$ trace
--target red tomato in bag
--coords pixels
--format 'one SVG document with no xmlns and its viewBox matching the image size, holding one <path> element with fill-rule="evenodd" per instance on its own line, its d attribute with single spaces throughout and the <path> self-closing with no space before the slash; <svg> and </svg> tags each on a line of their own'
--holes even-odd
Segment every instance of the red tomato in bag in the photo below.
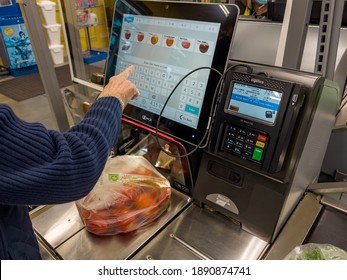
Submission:
<svg viewBox="0 0 347 280">
<path fill-rule="evenodd" d="M 135 200 L 135 205 L 136 209 L 142 209 L 151 207 L 156 205 L 156 201 L 154 197 L 148 192 L 144 192 L 137 196 Z"/>
<path fill-rule="evenodd" d="M 133 202 L 134 202 L 137 197 L 143 192 L 143 188 L 139 187 L 141 186 L 128 185 L 128 184 L 124 186 L 124 187 L 121 191 L 122 194 Z"/>
<path fill-rule="evenodd" d="M 89 219 L 85 219 L 85 225 L 88 231 L 89 231 L 96 234 L 104 234 L 107 232 L 108 228 L 108 224 L 109 224 L 107 216 L 96 214 L 98 213 L 92 213 L 92 214 Z"/>
<path fill-rule="evenodd" d="M 135 209 L 128 208 L 119 206 L 121 207 L 114 207 L 114 208 L 110 210 L 110 214 L 109 221 L 108 221 L 112 226 L 114 230 L 118 233 L 127 232 L 134 230 L 136 225 L 136 211 L 133 210 Z"/>
</svg>

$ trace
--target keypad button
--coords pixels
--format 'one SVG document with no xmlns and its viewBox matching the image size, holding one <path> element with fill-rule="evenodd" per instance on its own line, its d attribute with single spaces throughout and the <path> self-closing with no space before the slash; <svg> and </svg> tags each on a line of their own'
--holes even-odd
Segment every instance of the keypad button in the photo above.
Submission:
<svg viewBox="0 0 347 280">
<path fill-rule="evenodd" d="M 234 139 L 232 138 L 227 137 L 226 139 L 226 143 L 233 145 L 232 144 L 234 143 Z"/>
<path fill-rule="evenodd" d="M 235 146 L 242 148 L 243 148 L 243 142 L 239 141 L 235 141 Z"/>
<path fill-rule="evenodd" d="M 259 162 L 260 161 L 261 161 L 263 153 L 264 150 L 259 148 L 255 148 L 252 155 L 252 159 Z"/>
<path fill-rule="evenodd" d="M 267 138 L 265 135 L 259 134 L 257 138 L 259 141 L 266 142 Z"/>
<path fill-rule="evenodd" d="M 227 134 L 228 137 L 233 137 L 233 139 L 236 135 L 236 133 L 231 131 L 228 131 Z"/>
<path fill-rule="evenodd" d="M 265 146 L 265 143 L 260 141 L 256 141 L 256 146 L 262 148 L 262 150 Z"/>
<path fill-rule="evenodd" d="M 234 146 L 232 149 L 232 152 L 237 154 L 240 155 L 241 155 L 242 151 L 243 150 L 239 147 Z"/>
<path fill-rule="evenodd" d="M 255 140 L 248 138 L 244 141 L 248 144 L 253 145 L 255 144 Z"/>
<path fill-rule="evenodd" d="M 257 134 L 256 136 L 256 133 L 249 131 L 247 133 L 247 137 L 250 138 L 256 138 Z"/>
<path fill-rule="evenodd" d="M 254 146 L 253 145 L 245 144 L 244 147 L 244 149 L 248 151 L 252 151 Z"/>
<path fill-rule="evenodd" d="M 247 151 L 243 151 L 242 154 L 242 156 L 248 159 L 251 157 L 251 152 Z"/>
<path fill-rule="evenodd" d="M 191 80 L 190 86 L 194 88 L 197 87 L 198 83 L 197 80 L 193 80 L 195 79 Z"/>
<path fill-rule="evenodd" d="M 225 149 L 231 151 L 232 147 L 232 145 L 227 143 L 225 143 L 224 146 Z"/>
<path fill-rule="evenodd" d="M 230 125 L 227 129 L 225 137 L 225 141 L 223 147 L 226 152 L 230 152 L 234 154 L 242 159 L 247 160 L 251 160 L 256 162 L 261 163 L 264 157 L 265 150 L 267 143 L 267 136 L 263 134 L 255 132 L 255 131 L 233 125 Z"/>
</svg>

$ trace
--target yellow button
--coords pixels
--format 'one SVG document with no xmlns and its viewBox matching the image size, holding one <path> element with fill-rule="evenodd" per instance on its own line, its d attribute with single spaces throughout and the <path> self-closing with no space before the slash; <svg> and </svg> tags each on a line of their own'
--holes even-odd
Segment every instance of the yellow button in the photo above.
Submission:
<svg viewBox="0 0 347 280">
<path fill-rule="evenodd" d="M 265 146 L 265 143 L 260 141 L 256 141 L 256 146 L 262 148 L 266 147 Z"/>
</svg>

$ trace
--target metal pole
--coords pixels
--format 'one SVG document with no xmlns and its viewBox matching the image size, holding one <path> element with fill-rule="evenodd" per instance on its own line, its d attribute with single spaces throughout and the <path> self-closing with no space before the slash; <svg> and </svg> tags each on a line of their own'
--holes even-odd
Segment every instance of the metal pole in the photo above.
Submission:
<svg viewBox="0 0 347 280">
<path fill-rule="evenodd" d="M 67 0 L 63 0 L 67 27 L 69 35 L 69 41 L 72 47 L 70 48 L 73 59 L 74 77 L 87 81 L 87 75 L 83 58 L 82 48 L 80 36 L 79 29 L 77 22 L 77 18 L 75 6 L 75 1 Z"/>
<path fill-rule="evenodd" d="M 344 9 L 345 1 L 341 0 L 336 1 L 334 0 L 323 0 L 322 3 L 320 19 L 319 33 L 317 45 L 317 51 L 315 67 L 315 72 L 321 74 L 327 78 L 332 80 L 334 77 L 336 61 L 338 45 L 340 35 L 340 31 Z"/>
<path fill-rule="evenodd" d="M 287 0 L 284 18 L 283 20 L 282 27 L 275 64 L 276 66 L 289 68 L 296 69 L 300 69 L 302 58 L 310 16 L 312 8 L 313 0 L 300 0 L 302 1 Z"/>
<path fill-rule="evenodd" d="M 45 35 L 37 5 L 36 1 L 28 0 L 17 0 L 21 10 L 24 21 L 28 30 L 28 34 L 30 39 L 37 63 L 42 82 L 46 93 L 47 93 L 49 104 L 53 113 L 53 116 L 60 131 L 65 131 L 69 129 L 69 125 L 61 93 L 52 58 Z"/>
</svg>

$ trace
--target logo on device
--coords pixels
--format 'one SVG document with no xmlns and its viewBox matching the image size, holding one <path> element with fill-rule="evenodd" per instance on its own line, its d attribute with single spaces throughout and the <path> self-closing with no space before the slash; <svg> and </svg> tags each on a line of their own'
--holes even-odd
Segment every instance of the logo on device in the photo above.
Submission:
<svg viewBox="0 0 347 280">
<path fill-rule="evenodd" d="M 146 121 L 152 122 L 152 118 L 147 117 L 146 115 L 142 115 L 142 119 Z"/>
<path fill-rule="evenodd" d="M 262 84 L 263 86 L 264 82 L 264 81 L 259 79 L 253 78 L 252 77 L 251 82 L 258 84 Z"/>
</svg>

